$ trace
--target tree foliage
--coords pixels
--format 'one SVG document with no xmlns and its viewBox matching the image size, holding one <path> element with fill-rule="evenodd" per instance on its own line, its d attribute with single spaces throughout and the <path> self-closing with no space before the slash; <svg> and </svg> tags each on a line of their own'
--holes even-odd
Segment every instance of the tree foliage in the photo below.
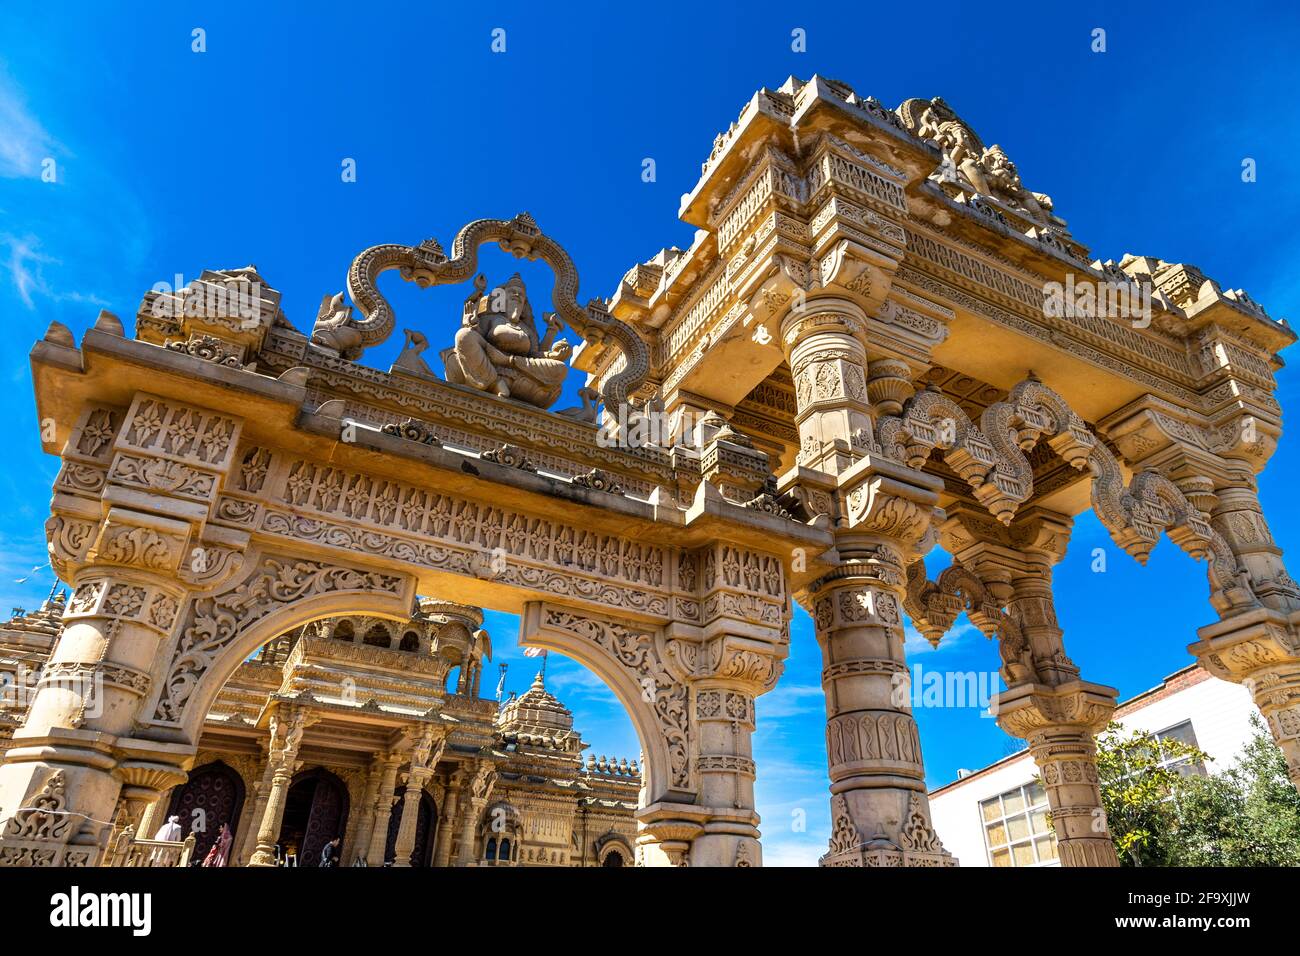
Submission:
<svg viewBox="0 0 1300 956">
<path fill-rule="evenodd" d="M 1103 806 L 1122 866 L 1300 866 L 1300 795 L 1288 778 L 1284 756 L 1257 717 L 1252 719 L 1254 735 L 1234 765 L 1219 773 L 1207 773 L 1211 759 L 1198 749 L 1176 740 L 1158 740 L 1151 733 L 1127 731 L 1113 723 L 1098 739 L 1098 770 Z"/>
</svg>

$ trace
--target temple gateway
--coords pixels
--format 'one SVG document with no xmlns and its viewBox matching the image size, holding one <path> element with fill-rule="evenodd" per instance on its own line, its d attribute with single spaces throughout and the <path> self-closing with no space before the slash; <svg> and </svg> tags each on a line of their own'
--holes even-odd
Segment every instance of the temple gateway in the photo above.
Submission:
<svg viewBox="0 0 1300 956">
<path fill-rule="evenodd" d="M 200 839 L 152 840 L 154 827 L 172 813 L 232 824 L 231 862 L 260 866 L 310 858 L 323 841 L 342 837 L 343 863 L 757 866 L 763 858 L 754 795 L 754 701 L 780 680 L 794 601 L 811 613 L 823 655 L 832 834 L 823 866 L 953 866 L 931 825 L 918 732 L 904 693 L 903 612 L 936 643 L 963 613 L 999 646 L 1005 688 L 994 705 L 1001 728 L 1026 741 L 1044 786 L 1063 865 L 1116 866 L 1096 783 L 1094 735 L 1115 708 L 1116 692 L 1072 663 L 1053 607 L 1052 568 L 1067 549 L 1073 516 L 1091 507 L 1120 550 L 1143 562 L 1162 535 L 1204 564 L 1213 614 L 1187 650 L 1210 674 L 1247 685 L 1300 785 L 1300 595 L 1269 532 L 1255 484 L 1281 433 L 1274 375 L 1294 334 L 1240 289 L 1227 289 L 1192 265 L 1141 255 L 1094 259 L 1048 195 L 1031 190 L 1005 150 L 985 142 L 943 99 L 910 99 L 893 109 L 818 76 L 758 91 L 715 142 L 678 214 L 698 230 L 689 249 L 665 248 L 627 270 L 610 297 L 578 302 L 578 268 L 528 214 L 468 223 L 453 238 L 364 249 L 305 332 L 279 309 L 279 295 L 254 268 L 206 271 L 186 288 L 144 296 L 133 332 L 106 310 L 80 340 L 55 322 L 30 353 L 44 450 L 61 458 L 46 528 L 51 564 L 70 592 L 4 630 L 4 654 L 35 683 L 8 713 L 0 775 L 0 865 L 162 865 L 193 860 Z M 585 763 L 571 717 L 540 681 L 503 709 L 478 697 L 478 674 L 492 650 L 478 608 L 520 615 L 520 644 L 574 657 L 605 681 L 627 709 L 644 749 L 637 762 Z M 364 362 L 399 326 L 376 280 L 390 270 L 421 287 L 464 283 L 464 309 L 423 330 L 404 317 L 405 349 L 386 372 Z M 523 278 L 481 274 L 477 251 L 489 243 L 554 271 L 550 308 L 531 302 Z M 553 410 L 572 367 L 587 374 L 578 406 Z M 931 581 L 920 558 L 939 545 L 953 564 Z"/>
</svg>

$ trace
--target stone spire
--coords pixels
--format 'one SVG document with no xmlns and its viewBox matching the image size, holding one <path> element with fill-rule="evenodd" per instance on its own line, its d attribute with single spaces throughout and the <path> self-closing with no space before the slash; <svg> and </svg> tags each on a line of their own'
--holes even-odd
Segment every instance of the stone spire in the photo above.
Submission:
<svg viewBox="0 0 1300 956">
<path fill-rule="evenodd" d="M 575 752 L 584 748 L 579 734 L 573 730 L 573 715 L 545 686 L 544 671 L 538 671 L 528 691 L 507 703 L 502 709 L 498 718 L 498 730 L 502 737 L 508 740 L 512 739 L 521 744 Z"/>
</svg>

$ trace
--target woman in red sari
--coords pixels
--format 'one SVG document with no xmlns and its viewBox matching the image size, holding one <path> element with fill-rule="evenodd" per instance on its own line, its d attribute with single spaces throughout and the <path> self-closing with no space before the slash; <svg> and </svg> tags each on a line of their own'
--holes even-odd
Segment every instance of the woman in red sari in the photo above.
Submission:
<svg viewBox="0 0 1300 956">
<path fill-rule="evenodd" d="M 233 839 L 233 835 L 228 825 L 223 823 L 219 836 L 202 863 L 202 867 L 226 867 L 230 849 Z"/>
</svg>

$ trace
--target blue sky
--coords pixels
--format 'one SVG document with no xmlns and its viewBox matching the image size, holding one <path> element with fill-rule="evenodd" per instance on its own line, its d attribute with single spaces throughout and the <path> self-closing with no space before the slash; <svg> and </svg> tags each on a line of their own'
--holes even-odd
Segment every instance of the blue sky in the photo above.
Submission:
<svg viewBox="0 0 1300 956">
<path fill-rule="evenodd" d="M 297 16 L 278 4 L 139 3 L 129 5 L 8 3 L 0 13 L 0 304 L 10 345 L 0 363 L 0 416 L 14 427 L 0 478 L 0 606 L 36 604 L 50 585 L 48 569 L 19 580 L 44 561 L 43 525 L 56 463 L 39 452 L 26 351 L 53 319 L 81 334 L 102 306 L 129 320 L 147 288 L 206 268 L 257 264 L 295 325 L 308 328 L 323 294 L 341 290 L 349 261 L 369 244 L 451 238 L 466 220 L 527 210 L 569 250 L 582 276 L 581 298 L 610 294 L 625 269 L 667 245 L 688 246 L 692 230 L 675 219 L 679 196 L 693 186 L 716 133 L 729 124 L 755 89 L 819 71 L 893 106 L 906 97 L 942 95 L 989 142 L 1002 143 L 1032 189 L 1050 194 L 1075 235 L 1103 259 L 1130 252 L 1194 263 L 1228 287 L 1244 287 L 1276 317 L 1297 315 L 1294 160 L 1300 135 L 1295 113 L 1297 12 L 1237 2 L 1225 12 L 1112 3 L 886 6 L 800 10 L 788 4 L 609 6 L 587 12 L 525 3 L 413 4 L 403 13 L 320 3 L 330 15 Z M 1185 664 L 1195 628 L 1212 620 L 1202 569 L 1165 541 L 1144 570 L 1116 550 L 1092 516 L 1083 515 L 1057 577 L 1058 606 L 1069 650 L 1087 677 L 1134 695 Z M 759 800 L 768 862 L 812 862 L 826 845 L 828 822 L 818 651 L 806 615 L 798 612 L 786 677 L 759 705 Z M 977 708 L 918 710 L 931 784 L 1005 755 L 1009 741 Z M 632 756 L 639 749 L 629 723 L 594 676 L 556 658 L 547 672 L 596 752 Z M 400 320 L 440 343 L 456 326 L 462 289 L 423 293 L 394 281 L 392 296 Z M 1297 465 L 1296 441 L 1286 436 L 1262 480 L 1262 499 L 1280 544 L 1300 547 L 1300 527 L 1285 495 Z M 937 652 L 911 639 L 912 661 L 927 670 L 995 671 L 995 648 L 967 626 Z M 488 620 L 514 691 L 525 690 L 534 666 L 514 646 L 515 620 L 496 614 Z M 1288 368 L 1278 376 L 1283 408 L 1296 406 L 1297 378 Z M 520 266 L 488 255 L 482 265 L 495 282 Z M 525 268 L 535 302 L 548 298 L 545 276 Z M 387 368 L 398 341 L 366 355 L 366 362 Z M 1092 548 L 1108 549 L 1107 572 L 1091 573 Z M 1091 30 L 1106 29 L 1107 53 L 1090 52 Z M 1258 182 L 1240 181 L 1244 157 L 1257 160 Z M 505 29 L 506 53 L 491 53 L 492 29 Z M 793 29 L 807 31 L 807 53 L 791 51 Z M 206 30 L 206 53 L 191 51 L 193 29 Z M 342 182 L 341 163 L 356 160 L 357 182 Z M 41 162 L 55 160 L 56 182 L 41 182 Z M 656 182 L 642 181 L 643 159 L 655 159 Z"/>
</svg>

